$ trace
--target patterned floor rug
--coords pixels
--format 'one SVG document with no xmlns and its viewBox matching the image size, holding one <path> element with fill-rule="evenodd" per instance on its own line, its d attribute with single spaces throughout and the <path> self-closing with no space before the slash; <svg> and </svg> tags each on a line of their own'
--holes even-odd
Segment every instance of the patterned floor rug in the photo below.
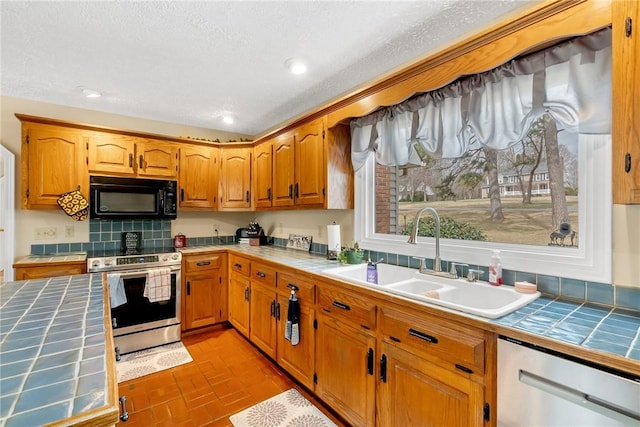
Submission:
<svg viewBox="0 0 640 427">
<path fill-rule="evenodd" d="M 121 360 L 116 363 L 118 378 L 119 383 L 191 362 L 193 360 L 188 351 L 181 342 L 177 342 L 128 354 L 121 356 Z"/>
<path fill-rule="evenodd" d="M 235 427 L 262 427 L 266 426 L 273 427 L 285 426 L 334 427 L 337 425 L 333 422 L 295 389 L 290 389 L 282 393 L 231 416 L 230 420 Z"/>
</svg>

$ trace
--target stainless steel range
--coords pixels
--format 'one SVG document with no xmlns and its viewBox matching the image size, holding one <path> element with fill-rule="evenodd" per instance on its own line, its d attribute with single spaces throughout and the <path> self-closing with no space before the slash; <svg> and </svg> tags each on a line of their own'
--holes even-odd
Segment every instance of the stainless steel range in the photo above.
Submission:
<svg viewBox="0 0 640 427">
<path fill-rule="evenodd" d="M 89 273 L 106 272 L 109 286 L 112 323 L 117 356 L 128 353 L 169 343 L 180 341 L 180 299 L 181 265 L 182 254 L 178 252 L 156 253 L 143 251 L 139 253 L 127 254 L 112 252 L 90 253 L 87 262 L 87 269 Z"/>
</svg>

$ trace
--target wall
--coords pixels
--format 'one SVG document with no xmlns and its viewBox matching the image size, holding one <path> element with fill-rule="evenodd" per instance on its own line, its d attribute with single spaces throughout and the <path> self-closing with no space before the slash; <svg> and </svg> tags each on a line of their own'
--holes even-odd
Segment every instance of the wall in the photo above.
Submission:
<svg viewBox="0 0 640 427">
<path fill-rule="evenodd" d="M 248 136 L 239 134 L 124 116 L 3 96 L 0 100 L 1 114 L 0 143 L 16 155 L 16 200 L 15 221 L 16 234 L 15 251 L 16 259 L 30 254 L 32 244 L 70 243 L 89 242 L 89 221 L 75 222 L 60 210 L 21 210 L 20 153 L 21 145 L 20 140 L 21 130 L 20 121 L 13 115 L 17 113 L 116 128 L 173 136 L 190 136 L 224 141 Z M 246 226 L 252 219 L 257 219 L 269 234 L 275 237 L 287 238 L 290 233 L 299 234 L 310 234 L 314 236 L 314 242 L 326 244 L 326 225 L 334 221 L 343 225 L 343 241 L 346 245 L 353 237 L 353 211 L 287 211 L 285 212 L 180 212 L 178 219 L 171 222 L 171 236 L 180 232 L 189 237 L 202 237 L 215 236 L 214 230 L 217 226 L 219 236 L 234 235 L 237 228 Z M 54 227 L 58 236 L 53 240 L 36 240 L 35 229 L 39 227 Z M 65 237 L 65 231 L 68 226 L 73 227 L 73 237 Z"/>
</svg>

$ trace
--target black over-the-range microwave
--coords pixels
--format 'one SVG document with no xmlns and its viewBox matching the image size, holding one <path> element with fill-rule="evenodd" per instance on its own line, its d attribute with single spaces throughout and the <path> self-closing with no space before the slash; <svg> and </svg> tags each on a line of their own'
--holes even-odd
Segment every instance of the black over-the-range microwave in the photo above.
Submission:
<svg viewBox="0 0 640 427">
<path fill-rule="evenodd" d="M 177 215 L 177 182 L 170 180 L 154 180 L 150 179 L 90 176 L 90 218 L 95 219 L 175 219 Z"/>
</svg>

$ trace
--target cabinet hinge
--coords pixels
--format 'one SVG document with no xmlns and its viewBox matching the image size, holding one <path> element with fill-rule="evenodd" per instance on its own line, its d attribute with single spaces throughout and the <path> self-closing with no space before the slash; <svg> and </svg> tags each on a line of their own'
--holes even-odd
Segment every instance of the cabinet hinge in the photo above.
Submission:
<svg viewBox="0 0 640 427">
<path fill-rule="evenodd" d="M 632 33 L 632 19 L 631 17 L 627 17 L 625 21 L 625 34 L 627 38 L 631 37 Z"/>
<path fill-rule="evenodd" d="M 318 323 L 317 319 L 314 319 L 313 323 L 313 327 L 316 331 L 318 328 Z"/>
<path fill-rule="evenodd" d="M 483 408 L 483 416 L 485 421 L 490 421 L 490 405 L 487 403 L 486 402 Z"/>
<path fill-rule="evenodd" d="M 314 373 L 313 378 L 313 383 L 316 384 L 318 383 L 318 378 L 317 373 Z"/>
</svg>

